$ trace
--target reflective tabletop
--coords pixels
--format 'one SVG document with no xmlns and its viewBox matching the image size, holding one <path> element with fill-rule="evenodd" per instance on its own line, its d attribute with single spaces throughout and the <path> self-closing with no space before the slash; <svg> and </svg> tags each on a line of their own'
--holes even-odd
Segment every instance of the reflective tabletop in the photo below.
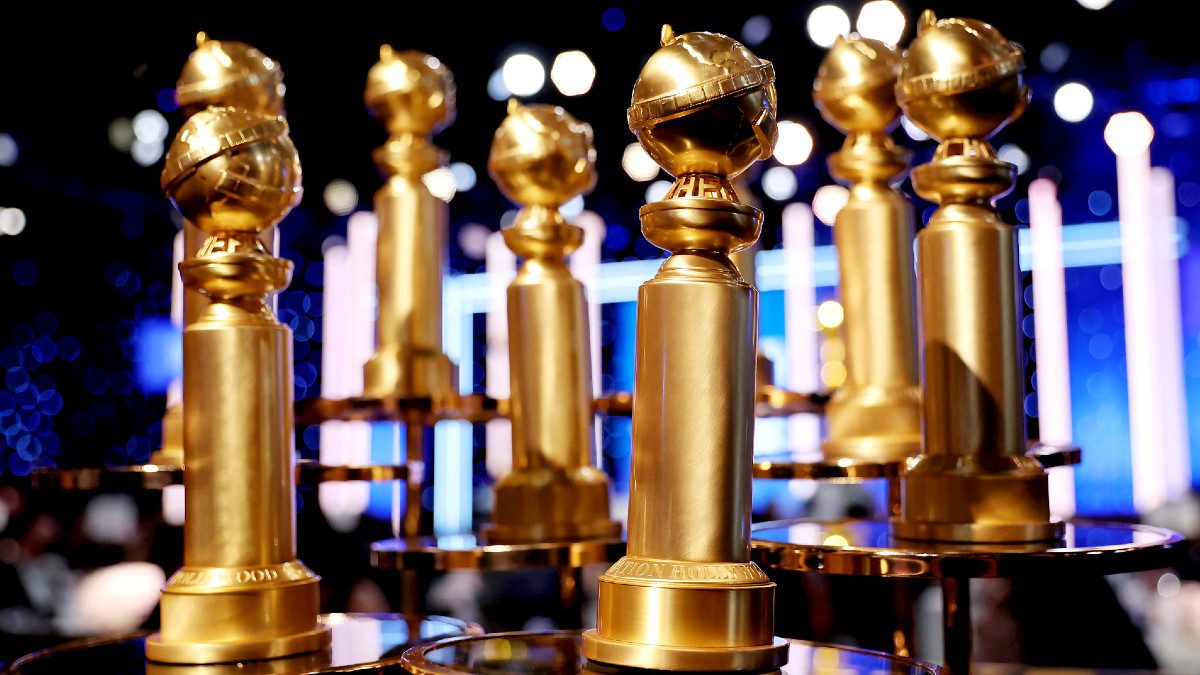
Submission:
<svg viewBox="0 0 1200 675">
<path fill-rule="evenodd" d="M 624 669 L 587 662 L 582 656 L 581 631 L 559 631 L 542 633 L 504 633 L 451 639 L 414 648 L 404 654 L 403 661 L 409 672 L 415 675 L 459 675 L 465 673 L 485 674 L 558 675 L 595 674 L 616 675 L 627 672 L 645 675 L 653 671 Z M 826 645 L 796 640 L 789 640 L 789 662 L 780 670 L 785 675 L 831 674 L 847 675 L 852 673 L 910 675 L 932 675 L 945 672 L 938 667 L 901 657 L 851 648 Z"/>
<path fill-rule="evenodd" d="M 332 644 L 327 650 L 278 659 L 211 665 L 177 665 L 146 662 L 144 645 L 145 634 L 77 641 L 21 657 L 0 670 L 3 675 L 61 675 L 69 673 L 87 673 L 91 675 L 302 675 L 312 673 L 404 673 L 399 661 L 403 652 L 414 645 L 448 637 L 481 632 L 477 625 L 455 619 L 442 617 L 407 617 L 396 614 L 331 614 L 322 616 L 322 621 L 332 629 Z"/>
<path fill-rule="evenodd" d="M 966 578 L 1008 577 L 1029 574 L 1091 573 L 1103 575 L 1167 567 L 1177 563 L 1185 553 L 1182 536 L 1168 530 L 1137 524 L 1077 520 L 1067 523 L 1062 540 L 1024 544 L 963 544 L 894 539 L 886 520 L 858 520 L 824 521 L 797 520 L 757 523 L 752 530 L 752 559 L 762 567 L 786 570 L 887 577 Z"/>
<path fill-rule="evenodd" d="M 161 490 L 167 486 L 183 484 L 184 468 L 177 464 L 149 464 L 118 467 L 60 467 L 36 469 L 31 475 L 33 489 L 118 491 L 123 492 L 139 490 Z M 297 487 L 310 487 L 326 482 L 405 480 L 408 474 L 406 465 L 325 465 L 306 460 L 295 463 L 295 475 Z"/>
<path fill-rule="evenodd" d="M 623 539 L 603 539 L 522 544 L 490 544 L 482 536 L 474 534 L 462 534 L 412 539 L 397 538 L 376 542 L 371 545 L 371 563 L 375 568 L 425 571 L 463 569 L 494 570 L 515 570 L 537 567 L 574 569 L 590 564 L 614 562 L 625 554 L 626 544 Z"/>
</svg>

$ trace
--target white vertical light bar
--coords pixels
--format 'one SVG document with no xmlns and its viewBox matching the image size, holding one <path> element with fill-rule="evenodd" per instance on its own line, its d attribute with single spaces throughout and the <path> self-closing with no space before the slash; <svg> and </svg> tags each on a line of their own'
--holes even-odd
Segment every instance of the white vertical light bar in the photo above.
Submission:
<svg viewBox="0 0 1200 675">
<path fill-rule="evenodd" d="M 328 399 L 346 398 L 350 389 L 347 381 L 351 376 L 352 367 L 348 345 L 348 318 L 350 313 L 348 248 L 343 245 L 329 247 L 324 256 L 321 379 L 321 397 Z M 318 499 L 322 512 L 335 529 L 343 530 L 357 522 L 357 517 L 349 512 L 347 491 L 342 483 L 324 483 L 318 486 Z M 343 465 L 347 463 L 347 422 L 329 421 L 319 426 L 319 461 L 326 465 Z"/>
<path fill-rule="evenodd" d="M 455 420 L 445 420 L 435 423 L 434 430 L 433 530 L 435 535 L 462 534 L 472 530 L 472 473 L 471 469 L 472 445 L 471 423 Z M 453 362 L 459 364 L 457 388 L 461 391 L 471 391 L 474 372 L 472 316 L 464 303 L 462 286 L 457 277 L 446 276 L 443 281 L 443 343 L 446 355 Z"/>
<path fill-rule="evenodd" d="M 1150 175 L 1151 226 L 1149 232 L 1152 249 L 1154 278 L 1152 282 L 1156 325 L 1155 332 L 1159 342 L 1154 350 L 1159 362 L 1154 369 L 1163 398 L 1162 423 L 1166 466 L 1167 497 L 1177 501 L 1189 494 L 1191 474 L 1190 447 L 1184 374 L 1180 290 L 1179 281 L 1174 178 L 1170 170 L 1163 167 L 1154 167 Z"/>
<path fill-rule="evenodd" d="M 1131 437 L 1131 454 L 1134 506 L 1141 513 L 1147 513 L 1167 500 L 1165 432 L 1160 419 L 1164 406 L 1164 396 L 1156 369 L 1156 355 L 1154 279 L 1155 257 L 1150 235 L 1152 220 L 1150 200 L 1150 161 L 1149 146 L 1154 130 L 1140 113 L 1122 113 L 1113 116 L 1105 128 L 1104 138 L 1116 155 L 1119 215 L 1122 252 L 1122 271 L 1128 389 Z"/>
<path fill-rule="evenodd" d="M 1050 444 L 1069 445 L 1073 438 L 1072 428 L 1065 282 L 1062 247 L 1062 215 L 1055 182 L 1043 178 L 1031 182 L 1028 192 L 1033 265 L 1032 282 L 1034 311 L 1038 416 L 1040 441 Z M 1075 514 L 1074 471 L 1073 467 L 1060 467 L 1049 470 L 1050 511 L 1053 515 L 1068 519 Z"/>
<path fill-rule="evenodd" d="M 507 316 L 507 287 L 515 276 L 517 263 L 515 254 L 506 246 L 501 232 L 494 232 L 487 237 L 485 251 L 485 264 L 487 272 L 488 302 L 486 316 L 486 394 L 493 399 L 506 399 L 511 395 Z M 512 471 L 512 437 L 511 422 L 505 418 L 488 421 L 485 431 L 485 464 L 492 480 L 499 480 Z"/>
<path fill-rule="evenodd" d="M 601 260 L 601 248 L 606 235 L 606 226 L 601 216 L 595 212 L 584 210 L 573 222 L 584 230 L 584 239 L 580 248 L 570 256 L 570 267 L 573 275 L 584 284 L 589 318 L 589 342 L 591 350 L 592 392 L 594 397 L 599 397 L 602 393 L 601 305 L 598 285 Z M 600 454 L 602 450 L 602 429 L 599 418 L 593 418 L 594 441 L 592 463 L 597 466 L 602 466 Z"/>
<path fill-rule="evenodd" d="M 792 203 L 785 207 L 782 214 L 782 239 L 789 277 L 785 293 L 785 333 L 788 361 L 788 388 L 800 392 L 816 392 L 819 388 L 819 347 L 815 319 L 816 296 L 814 278 L 814 223 L 811 209 L 808 204 Z M 801 457 L 818 451 L 820 443 L 820 417 L 810 414 L 800 414 L 789 417 L 789 441 L 793 456 Z"/>
<path fill-rule="evenodd" d="M 173 242 L 173 255 L 171 269 L 171 293 L 170 316 L 171 322 L 178 330 L 183 331 L 184 311 L 184 291 L 179 269 L 179 265 L 184 255 L 185 236 L 182 230 L 175 235 Z M 165 486 L 162 495 L 162 512 L 164 520 L 168 525 L 177 526 L 183 525 L 185 517 L 185 505 L 184 488 L 182 484 Z M 182 404 L 182 375 L 169 382 L 166 399 L 166 409 Z"/>
</svg>

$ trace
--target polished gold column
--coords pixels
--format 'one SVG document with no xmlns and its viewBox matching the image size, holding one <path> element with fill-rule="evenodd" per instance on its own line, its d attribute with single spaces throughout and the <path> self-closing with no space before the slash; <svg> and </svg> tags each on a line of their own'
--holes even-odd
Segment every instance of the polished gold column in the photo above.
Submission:
<svg viewBox="0 0 1200 675">
<path fill-rule="evenodd" d="M 162 592 L 160 632 L 146 639 L 147 658 L 172 663 L 212 663 L 279 657 L 318 649 L 328 644 L 328 629 L 318 624 L 319 578 L 296 559 L 291 332 L 276 320 L 267 297 L 288 286 L 292 264 L 269 254 L 257 236 L 275 225 L 300 200 L 300 164 L 283 118 L 236 108 L 206 108 L 185 122 L 168 152 L 161 184 L 184 216 L 209 236 L 197 256 L 179 265 L 185 288 L 201 291 L 210 301 L 184 333 L 184 428 L 186 507 L 183 568 L 174 574 Z"/>
<path fill-rule="evenodd" d="M 901 56 L 882 41 L 856 37 L 839 37 L 822 62 L 814 86 L 813 99 L 824 119 L 848 135 L 842 148 L 828 159 L 830 174 L 849 185 L 849 200 L 837 215 L 833 232 L 838 256 L 840 300 L 846 315 L 839 330 L 845 346 L 847 377 L 827 405 L 828 436 L 821 449 L 827 459 L 869 462 L 899 462 L 919 453 L 921 427 L 912 244 L 914 235 L 912 205 L 889 184 L 906 170 L 911 153 L 895 145 L 887 132 L 897 123 L 900 113 L 893 90 Z"/>
<path fill-rule="evenodd" d="M 741 203 L 727 180 L 772 153 L 777 135 L 773 67 L 730 38 L 708 32 L 677 36 L 664 25 L 661 48 L 649 58 L 635 86 L 628 124 L 650 156 L 677 179 L 664 200 L 641 207 L 642 234 L 652 243 L 673 253 L 656 276 L 639 289 L 628 553 L 600 578 L 597 628 L 584 634 L 584 653 L 590 660 L 627 667 L 704 671 L 766 670 L 783 664 L 787 648 L 773 638 L 774 584 L 748 559 L 758 293 L 742 279 L 728 254 L 751 245 L 759 235 L 763 212 Z"/>
<path fill-rule="evenodd" d="M 486 528 L 490 542 L 516 543 L 598 538 L 620 535 L 620 525 L 609 518 L 609 480 L 593 463 L 593 402 L 587 304 L 582 283 L 572 276 L 565 257 L 583 243 L 583 229 L 568 223 L 557 209 L 576 195 L 590 191 L 596 183 L 595 158 L 591 127 L 574 119 L 561 108 L 547 105 L 521 106 L 514 100 L 509 103 L 509 113 L 494 136 L 488 163 L 489 172 L 505 196 L 523 207 L 504 235 L 507 246 L 524 261 L 507 290 L 511 390 L 509 415 L 513 434 L 513 471 L 496 484 L 492 524 Z"/>
<path fill-rule="evenodd" d="M 421 177 L 445 164 L 447 155 L 430 142 L 429 135 L 452 122 L 455 110 L 455 92 L 451 73 L 437 58 L 417 51 L 395 51 L 385 44 L 380 50 L 380 61 L 369 71 L 364 99 L 369 110 L 391 133 L 387 143 L 375 150 L 374 159 L 380 170 L 389 178 L 375 196 L 375 210 L 378 220 L 377 262 L 378 312 L 377 350 L 364 369 L 364 395 L 373 398 L 432 398 L 439 401 L 455 395 L 455 367 L 442 350 L 442 285 L 447 253 L 448 203 L 430 193 Z"/>
<path fill-rule="evenodd" d="M 932 162 L 914 168 L 911 179 L 918 194 L 940 206 L 917 238 L 918 275 L 924 361 L 924 454 L 902 474 L 901 516 L 893 522 L 895 536 L 910 539 L 973 542 L 1014 542 L 1048 540 L 1061 536 L 1062 523 L 1050 520 L 1046 471 L 1027 452 L 1023 407 L 1023 392 L 1016 231 L 1001 220 L 991 204 L 1013 188 L 1016 167 L 999 159 L 986 139 L 1025 110 L 1031 93 L 1023 80 L 1024 52 L 989 25 L 972 19 L 939 19 L 926 10 L 903 62 L 895 89 L 900 106 L 913 122 L 940 142 Z"/>
</svg>

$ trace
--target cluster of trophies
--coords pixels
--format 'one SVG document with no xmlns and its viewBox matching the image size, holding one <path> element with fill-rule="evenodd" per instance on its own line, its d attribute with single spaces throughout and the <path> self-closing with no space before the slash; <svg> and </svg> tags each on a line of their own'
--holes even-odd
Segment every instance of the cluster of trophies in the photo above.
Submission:
<svg viewBox="0 0 1200 675">
<path fill-rule="evenodd" d="M 585 290 L 565 262 L 584 237 L 557 209 L 597 183 L 591 128 L 556 106 L 511 103 L 494 137 L 487 169 L 504 194 L 523 208 L 502 236 L 523 263 L 507 292 L 512 397 L 500 403 L 458 394 L 454 365 L 442 350 L 441 288 L 446 256 L 447 207 L 420 179 L 448 159 L 429 139 L 454 117 L 454 86 L 448 69 L 434 56 L 384 47 L 368 78 L 365 103 L 391 135 L 373 156 L 388 180 L 376 195 L 378 319 L 377 350 L 364 369 L 364 397 L 309 405 L 309 419 L 390 419 L 406 424 L 408 506 L 392 550 L 403 569 L 424 565 L 420 500 L 429 424 L 440 419 L 478 420 L 502 414 L 513 421 L 513 472 L 496 483 L 494 514 L 464 566 L 484 566 L 489 557 L 574 567 L 624 554 L 600 579 L 595 629 L 582 634 L 581 654 L 589 663 L 628 668 L 688 671 L 770 671 L 789 662 L 789 641 L 774 636 L 774 584 L 752 560 L 751 495 L 754 420 L 763 385 L 756 377 L 758 291 L 729 256 L 755 244 L 763 223 L 762 211 L 741 201 L 730 181 L 773 151 L 778 133 L 774 66 L 724 34 L 676 33 L 667 25 L 635 85 L 627 122 L 648 155 L 677 179 L 663 199 L 640 208 L 643 235 L 671 255 L 638 294 L 631 487 L 626 545 L 609 513 L 609 479 L 591 463 L 595 411 L 621 412 L 621 397 L 594 398 Z M 871 38 L 839 38 L 822 63 L 812 95 L 824 118 L 848 135 L 829 167 L 851 190 L 835 224 L 848 378 L 829 400 L 822 466 L 892 477 L 899 489 L 890 514 L 891 538 L 912 549 L 1001 546 L 1041 552 L 1059 546 L 1065 525 L 1049 515 L 1046 469 L 1028 450 L 1023 417 L 1015 234 L 990 205 L 1014 186 L 1015 168 L 998 158 L 986 139 L 1022 113 L 1029 99 L 1022 51 L 987 24 L 969 19 L 938 19 L 926 11 L 906 53 Z M 145 639 L 145 658 L 164 664 L 213 664 L 261 660 L 327 649 L 330 625 L 318 615 L 318 578 L 295 558 L 291 335 L 274 317 L 270 296 L 288 285 L 292 265 L 273 254 L 270 231 L 301 198 L 301 169 L 283 114 L 280 65 L 244 43 L 201 39 L 176 90 L 187 119 L 168 151 L 161 186 L 194 231 L 179 269 L 187 294 L 182 421 L 186 510 L 183 566 L 162 590 L 161 631 Z M 911 171 L 915 191 L 940 206 L 916 240 L 918 266 L 914 279 L 912 206 L 894 187 L 910 157 L 887 136 L 902 112 L 940 143 L 932 161 Z M 414 657 L 405 661 L 412 672 L 437 672 Z"/>
</svg>

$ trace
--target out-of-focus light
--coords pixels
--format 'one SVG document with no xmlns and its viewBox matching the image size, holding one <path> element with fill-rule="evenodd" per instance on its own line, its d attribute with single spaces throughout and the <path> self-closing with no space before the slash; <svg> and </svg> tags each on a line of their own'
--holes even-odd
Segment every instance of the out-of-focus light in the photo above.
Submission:
<svg viewBox="0 0 1200 675">
<path fill-rule="evenodd" d="M 121 545 L 133 542 L 137 538 L 138 522 L 138 511 L 136 502 L 129 494 L 99 494 L 90 499 L 84 510 L 81 527 L 85 536 L 93 542 L 108 545 Z"/>
<path fill-rule="evenodd" d="M 1049 44 L 1039 53 L 1039 62 L 1046 71 L 1050 73 L 1054 73 L 1060 70 L 1066 63 L 1069 58 L 1070 52 L 1070 48 L 1068 44 L 1060 41 L 1056 41 Z"/>
<path fill-rule="evenodd" d="M 510 56 L 505 62 L 502 68 L 503 83 L 512 94 L 518 96 L 532 96 L 541 90 L 545 82 L 545 69 L 541 62 L 535 57 L 528 54 L 521 53 Z"/>
<path fill-rule="evenodd" d="M 781 121 L 778 125 L 778 138 L 774 152 L 774 158 L 782 164 L 790 166 L 801 164 L 809 158 L 813 149 L 813 139 L 809 131 L 804 125 L 790 121 Z"/>
<path fill-rule="evenodd" d="M 1146 151 L 1154 135 L 1154 129 L 1147 119 L 1140 113 L 1135 112 L 1113 114 L 1103 132 L 1105 141 L 1115 154 L 1121 156 L 1131 156 Z"/>
<path fill-rule="evenodd" d="M 1181 588 L 1181 583 L 1179 577 L 1169 571 L 1160 576 L 1156 584 L 1156 590 L 1161 597 L 1167 598 L 1171 598 L 1177 595 Z"/>
<path fill-rule="evenodd" d="M 471 190 L 476 184 L 477 178 L 475 170 L 468 164 L 464 162 L 453 162 L 448 167 L 455 179 L 456 183 L 456 190 L 459 192 L 465 192 Z"/>
<path fill-rule="evenodd" d="M 132 125 L 135 137 L 139 140 L 148 143 L 162 143 L 165 139 L 169 130 L 168 124 L 162 114 L 156 110 L 147 109 L 137 113 L 133 119 Z"/>
<path fill-rule="evenodd" d="M 1095 216 L 1104 216 L 1112 209 L 1112 197 L 1105 191 L 1101 190 L 1097 190 L 1090 193 L 1087 201 L 1089 209 Z"/>
<path fill-rule="evenodd" d="M 172 112 L 178 108 L 178 102 L 175 88 L 166 88 L 159 91 L 156 97 L 156 103 L 163 112 Z"/>
<path fill-rule="evenodd" d="M 820 373 L 822 382 L 827 386 L 832 388 L 841 386 L 844 382 L 846 378 L 847 372 L 843 363 L 838 361 L 830 361 L 822 365 Z"/>
<path fill-rule="evenodd" d="M 622 167 L 629 177 L 636 181 L 643 182 L 652 180 L 659 175 L 660 167 L 646 152 L 639 142 L 633 142 L 626 146 L 622 156 Z"/>
<path fill-rule="evenodd" d="M 0 208 L 0 234 L 7 235 L 18 235 L 25 229 L 26 223 L 26 217 L 23 211 L 17 208 Z"/>
<path fill-rule="evenodd" d="M 798 185 L 794 172 L 791 168 L 784 166 L 775 166 L 764 172 L 761 182 L 764 193 L 769 197 L 777 201 L 786 201 L 795 195 Z"/>
<path fill-rule="evenodd" d="M 606 9 L 602 15 L 602 24 L 607 30 L 614 31 L 620 30 L 626 24 L 626 17 L 624 12 L 619 8 L 612 7 Z"/>
<path fill-rule="evenodd" d="M 1077 0 L 1078 4 L 1087 9 L 1094 10 L 1099 10 L 1104 8 L 1111 4 L 1114 0 Z"/>
<path fill-rule="evenodd" d="M 141 166 L 149 166 L 155 164 L 163 154 L 164 147 L 162 141 L 154 142 L 147 142 L 140 139 L 134 140 L 129 149 L 131 155 L 135 162 Z"/>
<path fill-rule="evenodd" d="M 561 93 L 566 96 L 577 96 L 587 93 L 592 86 L 596 73 L 596 68 L 587 55 L 582 51 L 574 50 L 560 53 L 555 59 L 551 69 L 551 80 Z"/>
<path fill-rule="evenodd" d="M 0 133 L 0 166 L 10 167 L 16 163 L 19 155 L 19 147 L 15 139 L 9 133 Z"/>
<path fill-rule="evenodd" d="M 124 152 L 129 152 L 131 145 L 134 141 L 135 137 L 132 122 L 129 118 L 120 117 L 113 120 L 109 126 L 107 132 L 110 145 L 119 151 Z"/>
<path fill-rule="evenodd" d="M 151 562 L 122 562 L 111 566 L 99 568 L 83 577 L 75 588 L 70 600 L 71 610 L 67 614 L 77 622 L 71 629 L 86 634 L 117 634 L 135 630 L 150 616 L 158 602 L 161 588 L 167 579 L 163 570 Z"/>
<path fill-rule="evenodd" d="M 1022 150 L 1017 144 L 1009 143 L 1001 146 L 997 153 L 999 159 L 1014 164 L 1019 175 L 1024 173 L 1029 169 L 1031 160 L 1029 155 Z"/>
<path fill-rule="evenodd" d="M 427 173 L 422 176 L 422 181 L 432 194 L 442 200 L 448 202 L 452 200 L 457 190 L 455 178 L 454 174 L 446 167 L 440 167 Z"/>
<path fill-rule="evenodd" d="M 865 4 L 861 9 L 856 22 L 857 32 L 863 37 L 876 39 L 891 45 L 898 44 L 906 24 L 904 16 L 897 6 L 890 0 L 875 0 Z"/>
<path fill-rule="evenodd" d="M 832 300 L 828 300 L 821 303 L 818 307 L 817 313 L 820 324 L 826 328 L 835 328 L 841 324 L 844 318 L 844 308 L 836 301 Z"/>
<path fill-rule="evenodd" d="M 762 43 L 770 36 L 772 29 L 772 23 L 768 16 L 762 15 L 756 15 L 749 18 L 744 24 L 741 32 L 742 42 L 751 46 L 756 46 Z"/>
<path fill-rule="evenodd" d="M 1087 118 L 1093 108 L 1094 100 L 1092 93 L 1085 85 L 1075 82 L 1070 82 L 1059 87 L 1053 98 L 1053 105 L 1056 113 L 1064 120 L 1070 122 L 1078 122 Z"/>
<path fill-rule="evenodd" d="M 567 221 L 573 221 L 583 211 L 584 205 L 583 195 L 577 195 L 558 208 L 560 212 Z"/>
<path fill-rule="evenodd" d="M 354 211 L 358 203 L 358 194 L 354 185 L 347 180 L 338 178 L 331 181 L 326 185 L 323 191 L 323 200 L 328 210 L 337 216 L 348 215 Z"/>
<path fill-rule="evenodd" d="M 486 244 L 490 231 L 486 226 L 478 223 L 468 223 L 459 230 L 457 238 L 459 246 L 465 256 L 477 260 L 483 260 L 486 254 Z"/>
<path fill-rule="evenodd" d="M 489 97 L 496 101 L 505 101 L 513 94 L 504 83 L 503 69 L 496 69 L 488 79 L 487 88 Z"/>
<path fill-rule="evenodd" d="M 658 180 L 647 186 L 645 193 L 645 198 L 647 203 L 657 202 L 662 200 L 670 189 L 672 182 L 664 180 Z"/>
<path fill-rule="evenodd" d="M 826 48 L 832 46 L 837 36 L 848 34 L 850 30 L 850 18 L 841 8 L 831 5 L 824 5 L 816 8 L 809 14 L 806 24 L 806 29 L 811 40 L 819 46 Z"/>
<path fill-rule="evenodd" d="M 901 125 L 907 135 L 914 140 L 919 141 L 929 140 L 930 136 L 926 133 L 906 116 L 901 116 Z"/>
<path fill-rule="evenodd" d="M 823 543 L 825 546 L 838 547 L 844 547 L 849 546 L 848 540 L 840 535 L 830 535 L 825 539 Z"/>
<path fill-rule="evenodd" d="M 837 214 L 848 203 L 849 193 L 848 188 L 838 185 L 827 185 L 820 188 L 815 192 L 812 203 L 812 209 L 815 216 L 828 226 L 834 226 Z"/>
</svg>

